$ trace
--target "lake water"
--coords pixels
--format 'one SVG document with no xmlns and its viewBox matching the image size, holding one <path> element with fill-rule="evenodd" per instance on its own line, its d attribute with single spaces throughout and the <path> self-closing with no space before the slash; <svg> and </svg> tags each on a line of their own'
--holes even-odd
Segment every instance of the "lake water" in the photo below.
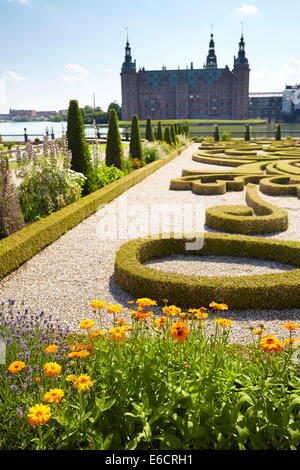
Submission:
<svg viewBox="0 0 300 470">
<path fill-rule="evenodd" d="M 30 122 L 8 122 L 0 123 L 0 134 L 4 142 L 9 140 L 20 141 L 24 141 L 24 128 L 28 129 L 27 130 L 28 137 L 31 141 L 38 137 L 41 141 L 47 129 L 50 135 L 53 129 L 55 137 L 61 137 L 67 130 L 67 122 L 55 122 L 45 121 L 41 122 L 34 121 Z M 251 126 L 251 136 L 255 138 L 270 138 L 274 137 L 275 124 L 266 124 L 260 125 Z M 284 137 L 291 135 L 294 137 L 300 137 L 300 123 L 286 123 L 281 125 L 282 135 Z M 220 133 L 225 132 L 231 132 L 233 137 L 242 137 L 244 128 L 241 126 L 220 125 L 219 127 Z M 213 130 L 212 124 L 209 126 L 190 126 L 191 135 L 205 136 L 211 134 Z M 95 134 L 92 126 L 85 126 L 85 132 L 87 137 L 94 137 Z M 107 135 L 107 126 L 101 125 L 100 131 L 102 136 Z M 144 133 L 144 128 L 142 128 L 142 136 Z"/>
</svg>

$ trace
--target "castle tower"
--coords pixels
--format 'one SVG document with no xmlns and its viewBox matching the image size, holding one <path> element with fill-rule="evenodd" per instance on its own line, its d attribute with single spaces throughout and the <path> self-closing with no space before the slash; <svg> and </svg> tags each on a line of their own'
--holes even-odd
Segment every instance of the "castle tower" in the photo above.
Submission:
<svg viewBox="0 0 300 470">
<path fill-rule="evenodd" d="M 250 70 L 248 60 L 245 53 L 245 43 L 243 33 L 240 39 L 238 57 L 234 57 L 233 79 L 232 98 L 232 119 L 239 119 L 243 120 L 248 119 L 249 115 L 249 84 Z"/>
<path fill-rule="evenodd" d="M 211 33 L 211 37 L 209 45 L 209 52 L 208 54 L 205 68 L 217 68 L 217 57 L 215 53 L 215 45 L 213 35 L 213 33 Z"/>
<path fill-rule="evenodd" d="M 127 121 L 131 120 L 133 114 L 137 114 L 138 107 L 137 88 L 137 84 L 136 61 L 132 62 L 131 50 L 127 36 L 127 40 L 125 50 L 125 59 L 122 66 L 121 73 L 122 103 L 122 119 Z"/>
</svg>

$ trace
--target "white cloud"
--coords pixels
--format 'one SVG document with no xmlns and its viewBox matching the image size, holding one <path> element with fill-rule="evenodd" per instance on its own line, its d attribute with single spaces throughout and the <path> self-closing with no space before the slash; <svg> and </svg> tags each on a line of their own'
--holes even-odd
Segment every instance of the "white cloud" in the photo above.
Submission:
<svg viewBox="0 0 300 470">
<path fill-rule="evenodd" d="M 3 78 L 6 80 L 17 82 L 22 81 L 23 79 L 23 77 L 22 77 L 16 73 L 12 71 L 8 70 L 6 70 L 3 74 Z"/>
<path fill-rule="evenodd" d="M 81 76 L 71 75 L 63 75 L 62 77 L 63 81 L 73 83 L 78 82 L 82 80 L 82 77 Z"/>
<path fill-rule="evenodd" d="M 253 5 L 249 4 L 242 4 L 242 6 L 234 11 L 238 14 L 249 15 L 253 15 L 258 13 L 259 12 L 258 8 Z"/>
<path fill-rule="evenodd" d="M 293 58 L 289 58 L 288 61 L 277 66 L 275 70 L 266 68 L 253 70 L 250 75 L 251 85 L 251 91 L 283 91 L 286 85 L 293 85 L 300 82 L 300 59 Z"/>
<path fill-rule="evenodd" d="M 25 5 L 29 5 L 29 0 L 8 0 L 11 2 L 20 3 L 18 4 Z"/>
<path fill-rule="evenodd" d="M 0 105 L 4 105 L 6 102 L 6 86 L 5 81 L 0 79 Z"/>
<path fill-rule="evenodd" d="M 68 64 L 64 67 L 66 71 L 77 74 L 85 75 L 89 74 L 88 70 L 81 66 L 77 64 Z"/>
</svg>

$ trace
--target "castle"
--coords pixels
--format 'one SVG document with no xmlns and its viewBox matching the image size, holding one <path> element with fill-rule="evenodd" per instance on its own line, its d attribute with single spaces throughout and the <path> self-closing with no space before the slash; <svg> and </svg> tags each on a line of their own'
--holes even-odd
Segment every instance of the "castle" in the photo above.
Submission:
<svg viewBox="0 0 300 470">
<path fill-rule="evenodd" d="M 127 39 L 125 50 L 125 60 L 122 66 L 121 75 L 123 120 L 131 120 L 133 114 L 137 114 L 142 121 L 149 117 L 157 120 L 176 119 L 230 119 L 243 120 L 249 118 L 249 82 L 250 70 L 248 60 L 245 53 L 245 42 L 242 34 L 239 44 L 238 56 L 234 58 L 234 66 L 231 71 L 227 65 L 223 68 L 218 68 L 213 33 L 211 35 L 206 63 L 203 69 L 194 69 L 192 62 L 190 68 L 174 70 L 167 70 L 164 65 L 162 70 L 148 71 L 144 68 L 136 70 L 136 61 L 132 61 L 131 48 Z"/>
</svg>

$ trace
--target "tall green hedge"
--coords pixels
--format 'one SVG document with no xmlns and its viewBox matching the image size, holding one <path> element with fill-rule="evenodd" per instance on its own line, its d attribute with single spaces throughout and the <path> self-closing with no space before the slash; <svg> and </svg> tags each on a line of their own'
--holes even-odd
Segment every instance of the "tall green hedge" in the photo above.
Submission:
<svg viewBox="0 0 300 470">
<path fill-rule="evenodd" d="M 113 107 L 110 111 L 108 131 L 106 149 L 106 153 L 105 162 L 107 166 L 114 166 L 122 170 L 124 169 L 124 161 L 123 150 L 119 128 L 118 119 L 116 111 Z"/>
<path fill-rule="evenodd" d="M 132 159 L 137 158 L 141 159 L 142 157 L 142 146 L 140 132 L 138 118 L 137 114 L 132 116 L 131 129 L 131 134 L 130 143 L 129 154 Z"/>
<path fill-rule="evenodd" d="M 146 129 L 146 134 L 145 136 L 148 141 L 153 142 L 155 141 L 153 131 L 151 120 L 151 118 L 147 118 Z"/>
</svg>

